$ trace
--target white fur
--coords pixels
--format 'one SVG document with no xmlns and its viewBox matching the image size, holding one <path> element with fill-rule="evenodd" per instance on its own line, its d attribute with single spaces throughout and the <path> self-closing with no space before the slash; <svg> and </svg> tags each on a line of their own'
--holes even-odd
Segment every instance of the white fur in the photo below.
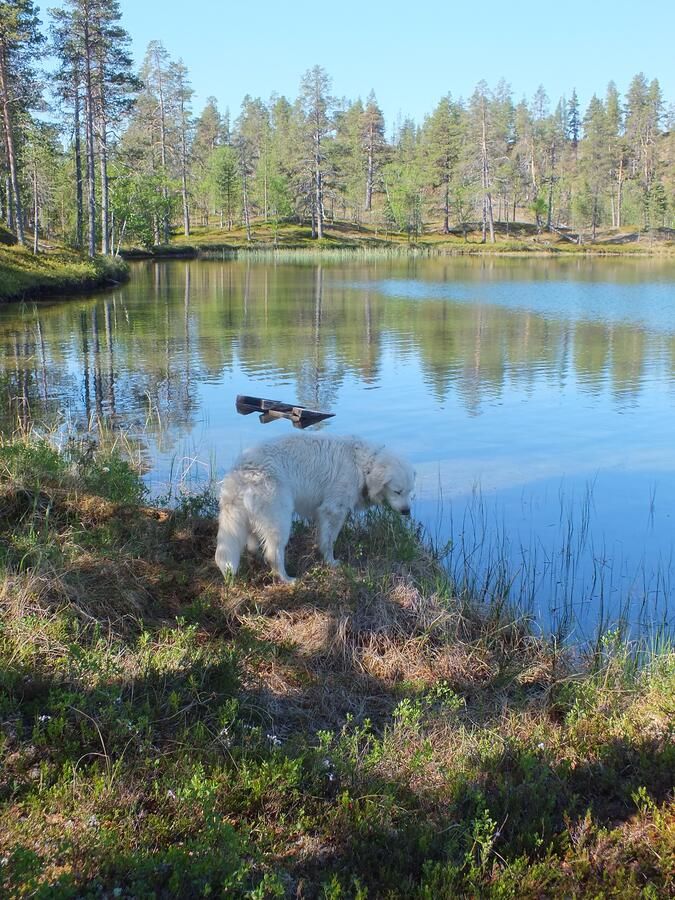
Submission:
<svg viewBox="0 0 675 900">
<path fill-rule="evenodd" d="M 333 566 L 337 564 L 333 554 L 334 542 L 349 512 L 366 506 L 370 503 L 385 504 L 404 514 L 409 514 L 415 473 L 407 463 L 384 449 L 355 438 L 336 438 L 314 434 L 290 436 L 267 442 L 244 452 L 222 482 L 216 562 L 225 578 L 236 573 L 244 546 L 254 553 L 261 546 L 267 562 L 282 581 L 292 581 L 285 571 L 285 553 L 294 513 L 316 524 L 318 547 L 326 562 Z"/>
</svg>

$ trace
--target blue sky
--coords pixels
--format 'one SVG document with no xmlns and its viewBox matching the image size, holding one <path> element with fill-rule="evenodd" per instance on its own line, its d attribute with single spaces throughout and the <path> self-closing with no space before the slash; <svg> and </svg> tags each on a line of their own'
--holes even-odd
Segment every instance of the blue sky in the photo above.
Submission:
<svg viewBox="0 0 675 900">
<path fill-rule="evenodd" d="M 530 97 L 542 83 L 553 104 L 575 86 L 583 107 L 594 92 L 602 94 L 611 78 L 623 94 L 633 75 L 640 71 L 659 79 L 667 105 L 675 101 L 675 68 L 672 43 L 675 32 L 675 3 L 662 0 L 637 4 L 591 0 L 547 5 L 539 2 L 454 3 L 450 0 L 410 3 L 346 0 L 331 5 L 312 2 L 225 2 L 217 0 L 120 0 L 124 26 L 132 34 L 135 59 L 139 65 L 149 40 L 159 39 L 173 58 L 182 58 L 189 70 L 195 94 L 194 111 L 200 111 L 209 95 L 215 96 L 222 111 L 228 105 L 234 120 L 246 93 L 266 99 L 274 92 L 295 99 L 303 72 L 318 62 L 333 78 L 333 94 L 351 99 L 365 98 L 372 87 L 383 110 L 389 133 L 398 116 L 410 115 L 420 123 L 448 90 L 456 97 L 469 95 L 481 78 L 493 88 L 502 76 L 511 84 L 515 98 Z"/>
</svg>

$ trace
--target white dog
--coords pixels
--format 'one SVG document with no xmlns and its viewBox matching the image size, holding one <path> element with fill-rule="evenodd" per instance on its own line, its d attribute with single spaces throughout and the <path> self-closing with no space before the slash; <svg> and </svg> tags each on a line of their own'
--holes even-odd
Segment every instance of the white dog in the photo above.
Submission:
<svg viewBox="0 0 675 900">
<path fill-rule="evenodd" d="M 385 504 L 408 516 L 415 473 L 407 463 L 384 449 L 354 438 L 333 438 L 321 435 L 295 435 L 267 442 L 245 451 L 222 483 L 216 562 L 225 578 L 236 573 L 244 546 L 255 553 L 261 545 L 265 559 L 281 580 L 292 582 L 285 570 L 285 551 L 289 538 L 293 513 L 316 523 L 319 549 L 328 565 L 337 565 L 333 554 L 334 542 L 349 512 L 366 507 L 369 503 Z"/>
</svg>

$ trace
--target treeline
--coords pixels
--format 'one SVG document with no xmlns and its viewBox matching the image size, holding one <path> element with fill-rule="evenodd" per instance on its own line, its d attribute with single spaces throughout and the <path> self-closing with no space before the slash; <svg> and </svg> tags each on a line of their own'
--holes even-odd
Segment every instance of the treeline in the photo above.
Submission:
<svg viewBox="0 0 675 900">
<path fill-rule="evenodd" d="M 5 0 L 0 7 L 0 102 L 3 139 L 0 158 L 2 218 L 23 244 L 30 235 L 36 253 L 41 235 L 95 253 L 114 254 L 124 242 L 149 246 L 168 242 L 172 229 L 179 225 L 187 236 L 195 223 L 228 230 L 243 227 L 250 240 L 254 223 L 264 221 L 274 232 L 282 221 L 310 223 L 313 236 L 322 238 L 326 224 L 338 221 L 418 236 L 426 229 L 464 232 L 479 226 L 484 240 L 494 240 L 496 225 L 508 228 L 516 221 L 534 222 L 541 229 L 571 229 L 594 240 L 599 227 L 653 229 L 675 225 L 675 112 L 666 108 L 658 81 L 636 74 L 622 97 L 613 81 L 582 110 L 575 90 L 553 105 L 542 86 L 530 100 L 515 101 L 510 87 L 502 81 L 493 89 L 481 81 L 467 100 L 445 94 L 421 125 L 407 118 L 388 130 L 374 93 L 354 101 L 333 97 L 330 77 L 320 65 L 307 70 L 295 100 L 273 94 L 268 100 L 246 96 L 234 121 L 211 97 L 198 115 L 193 111 L 189 71 L 156 40 L 149 45 L 139 72 L 134 68 L 117 0 L 66 0 L 41 23 L 32 0 Z M 56 71 L 42 72 L 39 59 L 48 55 L 59 60 Z"/>
</svg>

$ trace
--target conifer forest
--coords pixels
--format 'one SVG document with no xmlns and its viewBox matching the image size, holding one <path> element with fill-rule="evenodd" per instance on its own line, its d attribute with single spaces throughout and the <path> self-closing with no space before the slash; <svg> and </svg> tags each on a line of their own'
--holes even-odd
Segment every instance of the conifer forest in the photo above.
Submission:
<svg viewBox="0 0 675 900">
<path fill-rule="evenodd" d="M 595 236 L 599 228 L 654 232 L 675 226 L 675 107 L 663 96 L 658 79 L 638 72 L 627 85 L 583 85 L 592 97 L 584 109 L 572 82 L 565 97 L 550 97 L 543 83 L 531 97 L 516 98 L 506 80 L 492 86 L 480 80 L 469 97 L 455 96 L 452 81 L 430 87 L 429 113 L 423 121 L 386 122 L 374 92 L 365 84 L 362 98 L 335 97 L 330 74 L 319 64 L 307 69 L 293 98 L 272 93 L 266 99 L 245 94 L 239 110 L 220 109 L 212 96 L 202 109 L 195 108 L 189 70 L 181 60 L 172 58 L 159 40 L 151 41 L 139 66 L 130 54 L 130 41 L 116 0 L 64 0 L 59 8 L 39 11 L 32 0 L 8 0 L 0 5 L 0 209 L 3 222 L 22 244 L 56 241 L 91 254 L 115 255 L 122 246 L 166 245 L 171 234 L 206 225 L 226 233 L 242 228 L 249 241 L 254 223 L 265 222 L 272 228 L 293 222 L 305 225 L 317 239 L 337 223 L 408 235 L 412 241 L 426 231 L 461 234 L 478 228 L 486 244 L 515 223 L 526 221 L 538 229 Z"/>
</svg>

